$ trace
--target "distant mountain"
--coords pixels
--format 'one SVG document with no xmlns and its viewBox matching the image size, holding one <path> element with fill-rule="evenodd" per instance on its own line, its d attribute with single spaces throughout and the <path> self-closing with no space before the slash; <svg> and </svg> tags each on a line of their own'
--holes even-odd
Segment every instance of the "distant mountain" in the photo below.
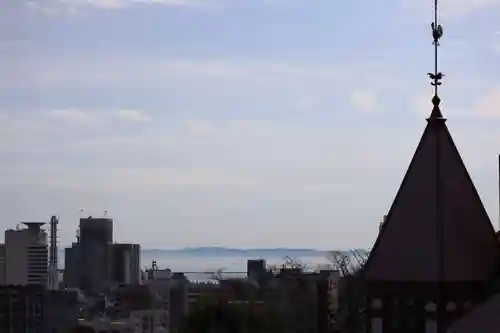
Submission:
<svg viewBox="0 0 500 333">
<path fill-rule="evenodd" d="M 140 251 L 145 255 L 160 255 L 193 256 L 200 257 L 204 256 L 209 257 L 251 257 L 258 258 L 281 257 L 323 257 L 327 256 L 329 251 L 325 251 L 313 249 L 295 248 L 262 248 L 244 249 L 220 247 L 214 247 L 208 246 L 206 247 L 192 247 L 180 249 L 146 249 L 144 248 Z M 369 250 L 363 249 L 354 249 L 364 255 L 369 253 Z M 59 250 L 60 254 L 60 258 L 64 258 L 64 247 L 60 247 Z"/>
<path fill-rule="evenodd" d="M 218 256 L 265 257 L 283 257 L 287 256 L 294 257 L 321 256 L 325 256 L 328 251 L 321 251 L 313 249 L 278 248 L 270 248 L 242 249 L 219 247 L 195 247 L 191 248 L 177 249 L 172 250 L 158 249 L 144 249 L 143 254 L 151 254 L 178 255 L 201 256 Z"/>
</svg>

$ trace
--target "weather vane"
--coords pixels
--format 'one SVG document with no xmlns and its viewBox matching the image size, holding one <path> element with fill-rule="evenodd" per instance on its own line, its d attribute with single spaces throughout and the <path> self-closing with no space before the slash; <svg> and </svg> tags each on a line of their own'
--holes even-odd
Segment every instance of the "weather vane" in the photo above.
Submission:
<svg viewBox="0 0 500 333">
<path fill-rule="evenodd" d="M 443 30 L 442 26 L 438 22 L 438 0 L 434 0 L 434 22 L 431 23 L 432 32 L 434 49 L 434 73 L 428 73 L 428 75 L 432 81 L 431 84 L 434 88 L 434 98 L 438 97 L 438 86 L 441 85 L 441 81 L 444 76 L 441 72 L 438 71 L 438 47 L 440 46 L 439 41 L 443 34 Z"/>
</svg>

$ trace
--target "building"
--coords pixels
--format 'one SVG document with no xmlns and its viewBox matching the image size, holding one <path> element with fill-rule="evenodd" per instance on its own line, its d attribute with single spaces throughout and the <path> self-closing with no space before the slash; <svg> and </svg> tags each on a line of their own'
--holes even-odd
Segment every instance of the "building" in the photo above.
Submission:
<svg viewBox="0 0 500 333">
<path fill-rule="evenodd" d="M 478 332 L 485 333 L 497 333 L 500 329 L 500 316 L 498 315 L 500 311 L 500 294 L 497 294 L 483 304 L 472 311 L 466 316 L 452 326 L 448 333 L 474 333 Z"/>
<path fill-rule="evenodd" d="M 79 234 L 77 242 L 73 243 L 71 247 L 65 249 L 65 259 L 64 282 L 65 286 L 71 288 L 78 288 L 87 294 L 92 295 L 102 294 L 106 292 L 117 285 L 140 284 L 140 246 L 137 244 L 121 244 L 113 243 L 113 220 L 110 218 L 95 218 L 91 217 L 80 219 Z"/>
<path fill-rule="evenodd" d="M 287 332 L 294 332 L 298 333 L 307 332 L 312 332 L 323 333 L 330 332 L 331 320 L 331 310 L 332 298 L 335 291 L 334 285 L 340 280 L 340 271 L 327 270 L 316 272 L 304 272 L 299 268 L 283 268 L 277 275 L 275 279 L 265 287 L 266 294 L 265 301 L 271 309 L 277 310 L 285 318 L 287 318 Z"/>
<path fill-rule="evenodd" d="M 113 220 L 109 218 L 94 218 L 90 216 L 89 217 L 80 219 L 80 227 L 79 225 L 80 234 L 78 246 L 78 260 L 80 268 L 79 275 L 78 287 L 85 292 L 91 294 L 97 294 L 105 292 L 110 285 L 110 266 L 109 264 L 111 256 L 109 246 L 113 241 Z"/>
<path fill-rule="evenodd" d="M 64 286 L 67 288 L 78 288 L 80 284 L 79 281 L 80 269 L 78 253 L 78 243 L 73 243 L 71 247 L 65 248 L 64 253 L 64 271 L 63 276 Z"/>
<path fill-rule="evenodd" d="M 382 228 L 376 240 L 363 272 L 367 293 L 368 320 L 367 332 L 379 333 L 392 332 L 444 332 L 455 322 L 488 296 L 489 292 L 488 286 L 496 274 L 500 257 L 498 242 L 492 225 L 469 174 L 455 145 L 440 109 L 440 100 L 436 93 L 432 100 L 433 108 L 422 136 Z"/>
<path fill-rule="evenodd" d="M 67 333 L 71 329 L 78 326 L 78 320 L 80 313 L 80 305 L 78 292 L 74 290 L 46 290 L 44 294 L 44 307 L 43 307 L 46 332 L 51 333 Z"/>
<path fill-rule="evenodd" d="M 6 249 L 5 244 L 0 244 L 0 285 L 5 285 L 6 283 L 6 268 L 5 259 L 6 261 L 5 255 Z"/>
<path fill-rule="evenodd" d="M 110 306 L 107 310 L 108 317 L 114 320 L 123 320 L 128 322 L 130 326 L 134 328 L 135 332 L 154 333 L 165 332 L 169 324 L 168 312 L 157 292 L 149 286 L 141 285 L 130 285 L 116 289 L 112 294 L 110 298 Z"/>
<path fill-rule="evenodd" d="M 128 244 L 116 243 L 108 245 L 111 247 L 111 266 L 112 282 L 117 285 L 121 285 L 140 284 L 140 276 L 141 272 L 140 263 L 140 244 Z"/>
<path fill-rule="evenodd" d="M 168 269 L 164 270 L 160 270 L 156 268 L 156 263 L 153 263 L 153 268 L 147 271 L 147 280 L 145 284 L 161 297 L 162 305 L 168 311 L 169 317 L 168 319 L 170 331 L 178 330 L 184 316 L 188 313 L 190 305 L 198 299 L 199 291 L 195 285 L 190 283 L 183 273 L 172 272 Z"/>
<path fill-rule="evenodd" d="M 38 333 L 45 333 L 44 306 L 44 294 L 45 288 L 41 285 L 28 285 L 24 286 L 5 285 L 0 287 L 0 332 L 11 333 L 25 332 Z"/>
<path fill-rule="evenodd" d="M 497 270 L 499 251 L 495 233 L 488 216 L 449 132 L 439 108 L 439 98 L 433 98 L 434 108 L 404 179 L 391 207 L 384 225 L 379 234 L 363 272 L 369 295 L 369 332 L 442 332 L 488 294 L 487 285 Z"/>
<path fill-rule="evenodd" d="M 48 276 L 48 253 L 47 234 L 41 227 L 46 223 L 32 222 L 23 222 L 27 229 L 5 230 L 5 284 L 19 285 L 36 284 L 46 285 Z"/>
<path fill-rule="evenodd" d="M 127 320 L 110 320 L 106 318 L 95 318 L 92 320 L 79 319 L 78 328 L 78 332 L 85 332 L 108 333 L 134 333 L 136 332 L 134 328 L 131 323 Z M 88 330 L 83 330 L 85 328 Z"/>
<path fill-rule="evenodd" d="M 258 281 L 263 276 L 267 274 L 266 260 L 262 259 L 249 259 L 251 260 L 247 260 L 247 277 L 249 280 L 253 280 Z"/>
</svg>

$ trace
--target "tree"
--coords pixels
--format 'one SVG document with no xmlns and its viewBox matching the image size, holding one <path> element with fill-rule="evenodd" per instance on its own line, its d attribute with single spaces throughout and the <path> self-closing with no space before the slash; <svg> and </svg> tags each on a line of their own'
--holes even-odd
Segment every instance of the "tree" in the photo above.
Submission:
<svg viewBox="0 0 500 333">
<path fill-rule="evenodd" d="M 185 318 L 180 329 L 181 333 L 268 333 L 283 332 L 284 322 L 278 313 L 266 307 L 265 303 L 252 300 L 237 302 L 231 301 L 220 296 L 209 295 L 201 297 Z"/>
<path fill-rule="evenodd" d="M 336 286 L 336 300 L 333 300 L 336 304 L 333 310 L 332 317 L 336 331 L 354 333 L 363 331 L 366 325 L 365 318 L 365 296 L 363 280 L 361 274 L 367 260 L 368 252 L 357 250 L 349 250 L 347 251 L 330 251 L 328 257 L 334 268 L 340 271 L 341 277 Z"/>
</svg>

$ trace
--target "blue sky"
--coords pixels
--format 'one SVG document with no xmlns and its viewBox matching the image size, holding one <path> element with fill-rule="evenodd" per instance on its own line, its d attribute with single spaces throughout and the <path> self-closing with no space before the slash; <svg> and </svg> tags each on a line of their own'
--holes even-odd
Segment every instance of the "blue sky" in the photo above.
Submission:
<svg viewBox="0 0 500 333">
<path fill-rule="evenodd" d="M 370 1 L 280 0 L 8 0 L 0 12 L 0 188 L 1 229 L 6 229 L 23 220 L 48 220 L 52 213 L 61 216 L 61 243 L 73 241 L 80 210 L 98 217 L 106 208 L 115 221 L 117 241 L 136 241 L 147 247 L 175 247 L 205 245 L 245 247 L 283 246 L 325 248 L 372 246 L 382 216 L 387 212 L 425 125 L 432 93 L 426 74 L 434 68 L 430 26 L 433 16 L 433 1 L 409 0 Z M 440 65 L 446 75 L 442 89 L 443 109 L 451 131 L 494 223 L 498 226 L 497 161 L 500 144 L 500 0 L 443 0 L 441 22 L 444 26 Z"/>
</svg>

